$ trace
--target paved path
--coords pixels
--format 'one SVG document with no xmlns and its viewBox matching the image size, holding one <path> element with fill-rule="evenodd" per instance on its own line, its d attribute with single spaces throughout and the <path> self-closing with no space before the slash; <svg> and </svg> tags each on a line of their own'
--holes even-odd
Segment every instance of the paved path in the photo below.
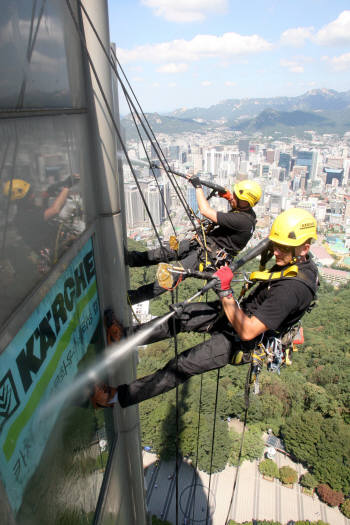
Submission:
<svg viewBox="0 0 350 525">
<path fill-rule="evenodd" d="M 290 520 L 308 520 L 313 521 L 322 520 L 330 525 L 350 525 L 350 520 L 345 518 L 337 508 L 331 508 L 320 502 L 316 495 L 312 497 L 302 493 L 300 486 L 296 484 L 293 488 L 284 487 L 279 481 L 275 480 L 271 482 L 263 479 L 258 470 L 258 462 L 243 462 L 238 472 L 236 488 L 231 507 L 230 518 L 240 523 L 254 519 L 271 519 L 285 524 Z M 233 486 L 236 478 L 236 468 L 227 466 L 222 472 L 212 475 L 210 491 L 210 509 L 207 522 L 207 508 L 209 477 L 206 473 L 198 471 L 196 476 L 194 469 L 190 463 L 183 461 L 179 469 L 179 493 L 178 524 L 183 525 L 187 520 L 187 525 L 225 525 L 231 499 Z M 176 524 L 175 491 L 175 462 L 156 462 L 156 456 L 147 452 L 143 452 L 147 495 L 146 499 L 148 508 L 152 513 L 167 520 L 174 525 Z M 293 463 L 289 458 L 277 452 L 276 461 L 279 467 L 287 465 L 297 470 L 299 476 L 305 471 L 301 465 Z"/>
</svg>

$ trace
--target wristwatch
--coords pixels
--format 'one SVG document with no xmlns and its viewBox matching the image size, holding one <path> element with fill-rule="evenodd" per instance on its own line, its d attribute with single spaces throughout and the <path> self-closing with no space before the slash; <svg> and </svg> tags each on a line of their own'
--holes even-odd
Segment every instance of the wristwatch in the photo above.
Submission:
<svg viewBox="0 0 350 525">
<path fill-rule="evenodd" d="M 220 298 L 224 298 L 225 297 L 229 298 L 233 297 L 234 294 L 232 289 L 227 289 L 229 290 L 224 290 L 219 292 L 219 294 L 218 294 Z"/>
</svg>

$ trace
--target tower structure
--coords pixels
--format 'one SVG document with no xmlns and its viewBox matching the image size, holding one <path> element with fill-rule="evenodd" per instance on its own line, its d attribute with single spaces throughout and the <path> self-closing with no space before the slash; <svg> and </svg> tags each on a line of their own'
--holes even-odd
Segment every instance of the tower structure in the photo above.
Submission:
<svg viewBox="0 0 350 525">
<path fill-rule="evenodd" d="M 111 307 L 121 322 L 129 323 L 126 295 L 128 279 L 124 257 L 126 227 L 122 168 L 116 153 L 121 146 L 117 139 L 119 122 L 118 98 L 110 64 L 95 33 L 95 29 L 109 55 L 110 45 L 106 0 L 83 0 L 94 29 L 76 0 L 65 3 L 54 0 L 17 2 L 3 0 L 0 27 L 0 47 L 3 59 L 3 74 L 7 80 L 0 90 L 0 129 L 5 141 L 2 145 L 3 170 L 1 174 L 4 206 L 0 207 L 2 293 L 0 299 L 0 394 L 2 405 L 0 416 L 0 497 L 2 525 L 72 523 L 106 523 L 146 525 L 146 514 L 137 408 L 120 411 L 116 409 L 98 413 L 88 402 L 91 385 L 86 376 L 102 379 L 94 375 L 97 365 L 101 365 L 107 351 L 103 325 L 104 310 Z M 114 369 L 112 365 L 104 373 L 105 379 L 114 383 L 127 382 L 135 377 L 135 357 L 133 353 Z M 45 211 L 60 197 L 60 215 L 50 222 Z M 54 42 L 55 52 L 48 44 Z"/>
</svg>

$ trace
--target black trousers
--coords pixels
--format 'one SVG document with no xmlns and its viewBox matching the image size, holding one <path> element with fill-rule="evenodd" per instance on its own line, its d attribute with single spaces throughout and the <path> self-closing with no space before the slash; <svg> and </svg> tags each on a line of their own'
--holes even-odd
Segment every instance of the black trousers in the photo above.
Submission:
<svg viewBox="0 0 350 525">
<path fill-rule="evenodd" d="M 198 270 L 201 259 L 202 249 L 197 241 L 184 240 L 179 242 L 179 249 L 176 251 L 172 250 L 167 243 L 161 248 L 145 251 L 146 252 L 131 251 L 127 253 L 127 262 L 130 267 L 138 267 L 155 265 L 161 262 L 167 262 L 179 260 L 185 269 Z M 128 290 L 130 302 L 133 304 L 151 299 L 168 291 L 163 288 L 155 280 L 155 282 L 144 285 L 135 290 Z"/>
<path fill-rule="evenodd" d="M 123 384 L 118 387 L 118 398 L 122 407 L 126 407 L 153 397 L 170 390 L 183 383 L 193 376 L 211 370 L 220 368 L 232 362 L 233 356 L 242 349 L 248 357 L 244 362 L 249 362 L 250 351 L 255 347 L 256 341 L 241 341 L 221 311 L 221 304 L 218 300 L 211 303 L 196 303 L 187 305 L 182 314 L 175 322 L 171 319 L 161 325 L 154 331 L 146 343 L 152 343 L 173 336 L 175 332 L 188 332 L 207 333 L 211 334 L 211 338 L 181 353 L 178 357 L 177 364 L 175 358 L 170 360 L 165 366 L 154 373 L 136 380 L 129 384 Z M 140 329 L 150 325 L 152 322 L 141 325 Z"/>
</svg>

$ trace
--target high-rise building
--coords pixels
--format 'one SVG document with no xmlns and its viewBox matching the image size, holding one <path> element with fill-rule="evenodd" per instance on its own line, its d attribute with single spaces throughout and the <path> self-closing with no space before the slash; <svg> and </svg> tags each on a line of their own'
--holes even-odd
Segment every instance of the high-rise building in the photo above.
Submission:
<svg viewBox="0 0 350 525">
<path fill-rule="evenodd" d="M 318 152 L 314 150 L 310 151 L 301 150 L 297 152 L 295 162 L 295 166 L 307 166 L 306 180 L 315 180 L 317 172 Z"/>
<path fill-rule="evenodd" d="M 169 156 L 171 160 L 179 160 L 180 151 L 180 147 L 177 145 L 173 145 L 169 146 Z"/>
<path fill-rule="evenodd" d="M 150 150 L 151 155 L 150 156 L 152 160 L 158 159 L 158 155 L 157 150 L 153 143 L 151 143 L 151 152 Z"/>
<path fill-rule="evenodd" d="M 201 172 L 203 169 L 203 155 L 202 148 L 194 146 L 192 149 L 192 164 L 194 173 Z"/>
<path fill-rule="evenodd" d="M 250 146 L 249 139 L 240 139 L 238 142 L 238 148 L 239 152 L 244 152 L 245 154 L 245 159 L 248 160 L 249 158 Z"/>
<path fill-rule="evenodd" d="M 346 186 L 348 185 L 350 169 L 350 159 L 344 159 L 344 165 L 343 163 L 344 169 L 344 174 L 343 181 L 343 185 Z"/>
<path fill-rule="evenodd" d="M 334 180 L 338 180 L 338 185 L 341 186 L 343 182 L 344 171 L 342 167 L 341 169 L 325 167 L 324 169 L 324 173 L 326 173 L 326 185 L 333 185 Z"/>
<path fill-rule="evenodd" d="M 125 203 L 126 223 L 129 229 L 134 228 L 143 224 L 145 220 L 144 210 L 144 206 L 141 198 L 139 190 L 135 184 L 130 183 L 124 185 Z"/>
<path fill-rule="evenodd" d="M 149 185 L 145 194 L 147 203 L 150 211 L 150 214 L 153 219 L 155 225 L 158 226 L 161 224 L 161 198 L 158 189 L 155 185 Z"/>
<path fill-rule="evenodd" d="M 196 196 L 196 191 L 194 187 L 190 185 L 188 185 L 187 192 L 187 201 L 191 209 L 196 213 L 198 212 L 198 206 Z"/>
<path fill-rule="evenodd" d="M 266 150 L 266 162 L 267 162 L 271 164 L 275 161 L 275 150 Z"/>
<path fill-rule="evenodd" d="M 278 214 L 281 212 L 282 208 L 282 196 L 279 194 L 271 194 L 270 197 L 270 212 L 277 215 Z"/>
<path fill-rule="evenodd" d="M 284 168 L 285 170 L 286 176 L 288 176 L 290 171 L 291 162 L 291 158 L 290 154 L 284 153 L 280 153 L 279 159 L 278 166 Z"/>
</svg>

